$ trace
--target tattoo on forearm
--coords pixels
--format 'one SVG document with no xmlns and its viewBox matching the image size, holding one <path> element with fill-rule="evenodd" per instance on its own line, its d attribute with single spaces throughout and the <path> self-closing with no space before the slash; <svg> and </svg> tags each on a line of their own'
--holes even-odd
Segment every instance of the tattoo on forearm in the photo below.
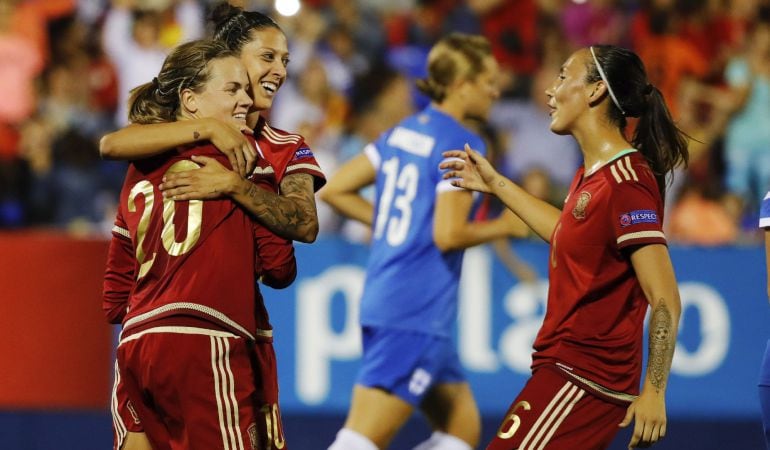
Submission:
<svg viewBox="0 0 770 450">
<path fill-rule="evenodd" d="M 656 388 L 656 392 L 659 392 L 665 388 L 667 377 L 669 372 L 674 349 L 672 316 L 664 300 L 662 298 L 657 307 L 652 311 L 649 329 L 649 344 L 648 377 L 651 384 Z"/>
<path fill-rule="evenodd" d="M 309 174 L 288 176 L 281 184 L 282 194 L 278 195 L 259 188 L 251 184 L 246 193 L 249 205 L 245 205 L 255 216 L 257 220 L 273 232 L 284 238 L 303 241 L 309 232 L 317 227 L 317 216 L 312 187 L 313 179 Z"/>
<path fill-rule="evenodd" d="M 505 186 L 505 182 L 502 180 L 500 180 L 498 184 L 500 186 L 498 187 L 503 187 Z"/>
<path fill-rule="evenodd" d="M 193 134 L 193 139 L 197 141 L 200 137 L 200 133 L 198 131 L 194 131 Z"/>
</svg>

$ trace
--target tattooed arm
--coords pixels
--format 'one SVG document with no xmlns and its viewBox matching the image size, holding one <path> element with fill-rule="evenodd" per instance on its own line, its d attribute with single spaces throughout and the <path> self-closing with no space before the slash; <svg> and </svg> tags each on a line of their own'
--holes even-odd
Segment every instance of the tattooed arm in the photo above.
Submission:
<svg viewBox="0 0 770 450">
<path fill-rule="evenodd" d="M 277 194 L 258 187 L 253 183 L 225 167 L 213 158 L 202 156 L 191 156 L 192 160 L 200 165 L 199 169 L 168 174 L 164 176 L 163 183 L 159 186 L 164 196 L 178 201 L 195 199 L 204 200 L 218 198 L 225 194 L 248 210 L 258 222 L 277 235 L 283 238 L 308 243 L 315 241 L 319 228 L 314 193 L 313 178 L 310 174 L 299 173 L 285 176 L 280 184 L 281 194 Z"/>
<path fill-rule="evenodd" d="M 281 195 L 260 188 L 246 180 L 229 194 L 236 201 L 252 213 L 258 221 L 275 234 L 285 238 L 307 243 L 315 241 L 319 228 L 313 185 L 313 177 L 306 173 L 286 175 L 280 184 Z"/>
<path fill-rule="evenodd" d="M 641 286 L 651 307 L 648 336 L 649 353 L 648 362 L 641 393 L 628 409 L 626 416 L 619 426 L 624 427 L 635 421 L 634 430 L 629 447 L 646 447 L 653 444 L 665 436 L 667 424 L 665 402 L 665 392 L 674 352 L 681 309 L 680 299 L 673 268 L 666 245 L 653 244 L 641 247 L 631 254 L 631 261 Z"/>
</svg>

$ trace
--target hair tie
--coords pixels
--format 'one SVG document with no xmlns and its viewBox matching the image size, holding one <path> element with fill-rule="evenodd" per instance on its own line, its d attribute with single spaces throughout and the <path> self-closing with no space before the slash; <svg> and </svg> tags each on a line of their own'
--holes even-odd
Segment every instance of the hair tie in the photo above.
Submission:
<svg viewBox="0 0 770 450">
<path fill-rule="evenodd" d="M 602 80 L 607 87 L 608 92 L 613 102 L 617 107 L 620 111 L 623 116 L 626 116 L 626 113 L 620 105 L 618 100 L 615 95 L 607 78 L 596 56 L 594 51 L 593 46 L 589 46 L 590 50 L 598 72 Z"/>
<path fill-rule="evenodd" d="M 161 89 L 161 84 L 158 78 L 154 77 L 152 80 L 152 83 L 154 88 L 158 93 L 160 95 L 164 97 L 170 94 L 170 90 L 165 92 Z"/>
<path fill-rule="evenodd" d="M 642 91 L 644 95 L 648 95 L 652 93 L 653 89 L 653 85 L 649 83 L 647 83 L 643 89 L 643 91 Z"/>
</svg>

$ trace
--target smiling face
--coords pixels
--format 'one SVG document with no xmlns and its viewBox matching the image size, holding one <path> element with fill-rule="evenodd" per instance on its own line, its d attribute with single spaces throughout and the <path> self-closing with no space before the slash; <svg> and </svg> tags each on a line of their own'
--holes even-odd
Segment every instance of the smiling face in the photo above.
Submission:
<svg viewBox="0 0 770 450">
<path fill-rule="evenodd" d="M 550 128 L 552 132 L 562 135 L 571 133 L 578 120 L 588 109 L 590 105 L 590 97 L 594 83 L 586 83 L 587 75 L 587 65 L 592 58 L 588 49 L 581 49 L 572 54 L 562 66 L 557 77 L 550 87 L 545 92 L 548 99 L 549 114 L 551 118 Z"/>
<path fill-rule="evenodd" d="M 289 54 L 287 40 L 282 31 L 273 27 L 264 27 L 266 28 L 252 30 L 250 35 L 252 39 L 241 48 L 241 60 L 245 66 L 251 83 L 251 92 L 254 104 L 252 108 L 258 111 L 269 109 L 272 105 L 274 96 L 287 77 L 286 67 L 289 61 Z"/>
<path fill-rule="evenodd" d="M 249 80 L 244 67 L 238 57 L 226 57 L 212 60 L 208 64 L 209 78 L 199 93 L 189 90 L 183 91 L 183 97 L 186 107 L 194 118 L 212 117 L 225 121 L 233 121 L 239 124 L 245 124 L 247 114 L 252 104 L 249 94 Z"/>
</svg>

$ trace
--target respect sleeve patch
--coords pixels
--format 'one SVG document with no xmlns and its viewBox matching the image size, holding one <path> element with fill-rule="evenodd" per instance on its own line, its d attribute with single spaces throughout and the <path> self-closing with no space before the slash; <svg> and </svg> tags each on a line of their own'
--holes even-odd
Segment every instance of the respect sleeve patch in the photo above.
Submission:
<svg viewBox="0 0 770 450">
<path fill-rule="evenodd" d="M 627 213 L 621 214 L 619 218 L 621 227 L 625 227 L 638 224 L 647 223 L 659 223 L 658 215 L 656 211 L 652 210 L 635 210 Z"/>
</svg>

